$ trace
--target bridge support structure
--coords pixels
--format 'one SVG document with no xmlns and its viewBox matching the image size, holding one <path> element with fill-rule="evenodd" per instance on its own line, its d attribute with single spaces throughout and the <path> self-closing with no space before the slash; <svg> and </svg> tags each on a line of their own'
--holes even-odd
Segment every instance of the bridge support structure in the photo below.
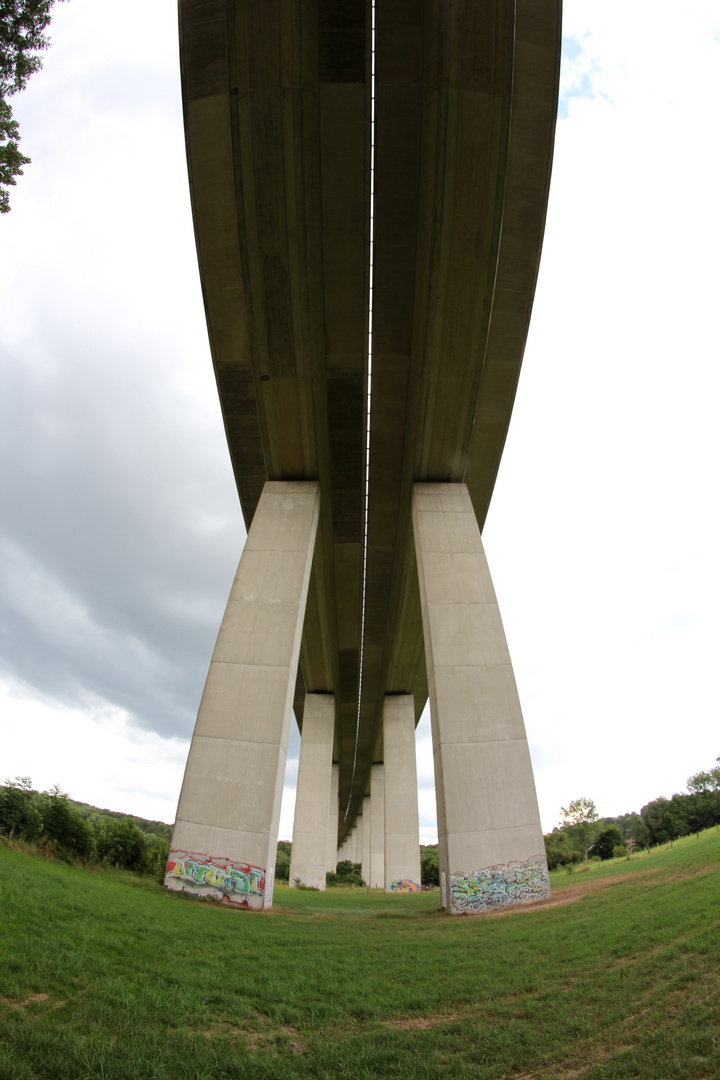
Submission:
<svg viewBox="0 0 720 1080">
<path fill-rule="evenodd" d="M 547 869 L 527 739 L 505 636 L 474 510 L 464 483 L 415 483 L 412 498 L 412 525 L 416 552 L 431 713 L 443 906 L 452 914 L 476 914 L 549 896 Z M 165 880 L 168 886 L 260 909 L 271 906 L 278 825 L 301 636 L 319 514 L 319 488 L 316 482 L 267 482 L 258 505 L 233 585 L 213 656 L 192 741 Z M 305 697 L 290 875 L 290 882 L 324 890 L 326 873 L 342 858 L 361 863 L 366 883 L 395 892 L 420 891 L 420 867 L 414 695 L 387 694 L 383 708 L 383 763 L 373 763 L 361 812 L 338 851 L 338 765 L 332 762 L 337 707 L 333 693 L 307 693 Z"/>
<path fill-rule="evenodd" d="M 337 849 L 337 843 L 339 820 L 339 767 L 338 763 L 332 763 L 331 788 L 327 836 L 326 872 L 335 872 L 338 860 Z"/>
<path fill-rule="evenodd" d="M 371 768 L 370 862 L 369 886 L 375 888 L 385 888 L 385 768 L 383 763 L 374 763 Z"/>
<path fill-rule="evenodd" d="M 385 789 L 385 832 L 384 841 L 385 887 L 387 892 L 420 892 L 420 872 L 419 825 L 415 744 L 415 724 L 414 701 L 412 695 L 394 695 L 385 697 L 383 713 L 384 767 Z"/>
<path fill-rule="evenodd" d="M 370 794 L 366 794 L 363 799 L 363 806 L 362 819 L 363 823 L 361 871 L 363 880 L 369 885 L 370 881 L 370 861 L 371 839 L 372 826 L 371 815 L 371 798 Z"/>
<path fill-rule="evenodd" d="M 528 903 L 549 896 L 549 882 L 531 762 L 520 704 L 505 635 L 473 507 L 465 484 L 414 484 L 412 509 L 430 700 L 438 822 L 439 860 L 443 905 L 451 914 L 478 913 L 518 903 Z"/>
<path fill-rule="evenodd" d="M 278 827 L 301 636 L 319 513 L 319 485 L 315 482 L 282 482 L 266 482 L 245 544 L 216 643 L 194 731 L 180 797 L 165 880 L 166 886 L 252 908 L 271 907 Z"/>
<path fill-rule="evenodd" d="M 330 806 L 333 770 L 332 760 L 335 719 L 335 697 L 330 694 L 306 694 L 297 783 L 294 824 L 289 877 L 291 887 L 298 882 L 303 886 L 325 891 L 328 843 L 328 829 L 331 823 Z M 336 813 L 334 842 L 337 838 L 337 817 Z"/>
</svg>

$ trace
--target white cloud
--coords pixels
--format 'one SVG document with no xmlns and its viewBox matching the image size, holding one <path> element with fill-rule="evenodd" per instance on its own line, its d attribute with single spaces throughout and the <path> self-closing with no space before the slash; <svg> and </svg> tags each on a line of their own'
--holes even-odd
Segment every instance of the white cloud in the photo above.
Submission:
<svg viewBox="0 0 720 1080">
<path fill-rule="evenodd" d="M 12 715 L 12 722 L 3 725 L 0 781 L 19 775 L 30 775 L 36 790 L 47 790 L 57 784 L 76 800 L 154 820 L 173 822 L 188 748 L 188 740 L 166 739 L 133 727 L 127 714 L 99 703 L 94 709 L 90 704 L 83 711 L 58 708 L 21 696 L 11 688 L 0 684 L 0 708 L 4 717 Z"/>
<path fill-rule="evenodd" d="M 586 64 L 608 75 L 607 96 L 572 100 L 558 128 L 551 200 L 533 320 L 514 416 L 485 538 L 507 628 L 533 751 L 544 827 L 555 824 L 561 804 L 583 793 L 595 799 L 602 814 L 633 810 L 659 794 L 681 790 L 688 775 L 715 760 L 718 727 L 712 658 L 720 644 L 713 614 L 720 599 L 720 581 L 713 549 L 720 518 L 716 498 L 720 437 L 714 416 L 720 383 L 713 310 L 719 282 L 716 258 L 720 227 L 714 207 L 720 160 L 716 139 L 708 138 L 711 105 L 720 95 L 720 53 L 711 33 L 717 6 L 701 5 L 683 26 L 663 4 L 566 4 L 566 32 L 579 34 Z"/>
</svg>

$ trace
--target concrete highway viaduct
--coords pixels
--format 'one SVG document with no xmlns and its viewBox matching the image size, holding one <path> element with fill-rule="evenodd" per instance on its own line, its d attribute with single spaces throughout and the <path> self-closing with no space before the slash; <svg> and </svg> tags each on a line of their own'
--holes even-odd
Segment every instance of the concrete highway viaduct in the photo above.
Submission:
<svg viewBox="0 0 720 1080">
<path fill-rule="evenodd" d="M 509 424 L 532 306 L 547 205 L 558 91 L 561 0 L 323 0 L 180 0 L 181 71 L 189 176 L 201 280 L 215 372 L 232 463 L 248 534 L 208 674 L 182 786 L 166 884 L 261 909 L 270 907 L 281 796 L 292 710 L 302 733 L 290 879 L 320 888 L 339 857 L 361 862 L 367 882 L 391 890 L 417 890 L 420 878 L 414 728 L 429 696 L 432 720 L 443 905 L 451 912 L 478 912 L 548 896 L 547 871 L 530 758 L 514 677 L 481 537 Z"/>
</svg>

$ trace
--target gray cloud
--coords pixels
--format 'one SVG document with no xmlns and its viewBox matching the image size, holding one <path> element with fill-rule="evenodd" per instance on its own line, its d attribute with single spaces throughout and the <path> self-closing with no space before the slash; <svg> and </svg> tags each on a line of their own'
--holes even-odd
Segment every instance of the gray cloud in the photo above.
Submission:
<svg viewBox="0 0 720 1080">
<path fill-rule="evenodd" d="M 0 525 L 0 625 L 2 629 L 1 671 L 43 695 L 73 706 L 95 698 L 128 710 L 139 724 L 166 735 L 189 735 L 219 620 L 244 535 L 217 412 L 214 431 L 193 415 L 193 398 L 167 379 L 167 371 L 143 345 L 82 328 L 52 318 L 35 324 L 31 354 L 18 343 L 2 341 L 3 391 L 0 409 L 0 499 L 4 508 Z"/>
</svg>

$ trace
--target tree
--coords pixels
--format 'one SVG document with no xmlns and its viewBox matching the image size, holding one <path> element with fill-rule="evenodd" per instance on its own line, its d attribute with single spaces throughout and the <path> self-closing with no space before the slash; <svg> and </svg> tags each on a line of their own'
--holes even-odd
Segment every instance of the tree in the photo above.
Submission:
<svg viewBox="0 0 720 1080">
<path fill-rule="evenodd" d="M 119 869 L 140 871 L 145 868 L 146 854 L 146 844 L 144 834 L 127 818 L 123 820 L 106 820 L 100 827 L 96 841 L 96 853 L 97 857 Z"/>
<path fill-rule="evenodd" d="M 45 793 L 42 812 L 44 828 L 44 835 L 70 854 L 86 859 L 91 857 L 93 849 L 92 835 L 88 824 L 70 805 L 68 795 L 55 785 L 50 791 Z"/>
<path fill-rule="evenodd" d="M 289 881 L 289 875 L 291 855 L 291 841 L 277 841 L 276 854 L 275 879 L 281 881 Z"/>
<path fill-rule="evenodd" d="M 7 98 L 25 87 L 31 75 L 43 66 L 39 54 L 50 45 L 45 31 L 50 21 L 54 0 L 0 0 L 0 214 L 10 210 L 7 187 L 16 185 L 16 176 L 22 175 L 22 166 L 30 162 L 18 149 L 19 135 L 18 123 L 13 119 L 12 110 Z"/>
<path fill-rule="evenodd" d="M 362 886 L 366 885 L 361 876 L 361 864 L 353 862 L 349 860 L 342 860 L 337 864 L 335 872 L 327 872 L 326 877 L 326 884 L 330 885 L 343 884 L 348 884 Z"/>
<path fill-rule="evenodd" d="M 649 834 L 649 844 L 655 845 L 667 842 L 672 839 L 667 820 L 667 808 L 669 804 L 669 800 L 661 796 L 641 808 L 641 816 Z"/>
<path fill-rule="evenodd" d="M 635 813 L 628 816 L 627 835 L 629 839 L 633 840 L 636 846 L 642 849 L 647 849 L 650 845 L 651 841 L 650 832 L 646 824 L 640 815 Z"/>
<path fill-rule="evenodd" d="M 421 884 L 427 886 L 439 886 L 439 870 L 438 849 L 438 845 L 421 845 L 420 851 L 421 867 Z"/>
<path fill-rule="evenodd" d="M 159 835 L 151 835 L 149 838 L 146 833 L 146 847 L 144 859 L 144 870 L 151 874 L 159 884 L 163 884 L 169 856 L 169 841 Z"/>
<path fill-rule="evenodd" d="M 565 830 L 556 828 L 553 832 L 544 836 L 545 850 L 549 869 L 554 870 L 561 866 L 567 866 L 580 862 L 581 854 L 573 844 L 570 836 Z"/>
<path fill-rule="evenodd" d="M 42 818 L 36 806 L 36 794 L 33 790 L 30 777 L 18 777 L 13 780 L 6 779 L 5 786 L 0 788 L 0 829 L 6 831 L 10 841 L 17 834 L 28 840 L 34 840 L 42 831 Z"/>
<path fill-rule="evenodd" d="M 714 778 L 710 771 L 700 771 L 687 779 L 687 788 L 691 794 L 695 794 L 710 790 L 715 790 Z"/>
<path fill-rule="evenodd" d="M 616 825 L 613 824 L 601 829 L 592 846 L 593 855 L 598 855 L 602 861 L 608 860 L 613 858 L 615 849 L 619 847 L 624 855 L 627 851 L 621 829 Z"/>
<path fill-rule="evenodd" d="M 594 831 L 593 825 L 599 819 L 594 802 L 590 798 L 581 797 L 572 801 L 567 808 L 561 808 L 561 826 L 577 837 L 583 856 L 587 861 L 587 853 Z"/>
</svg>

